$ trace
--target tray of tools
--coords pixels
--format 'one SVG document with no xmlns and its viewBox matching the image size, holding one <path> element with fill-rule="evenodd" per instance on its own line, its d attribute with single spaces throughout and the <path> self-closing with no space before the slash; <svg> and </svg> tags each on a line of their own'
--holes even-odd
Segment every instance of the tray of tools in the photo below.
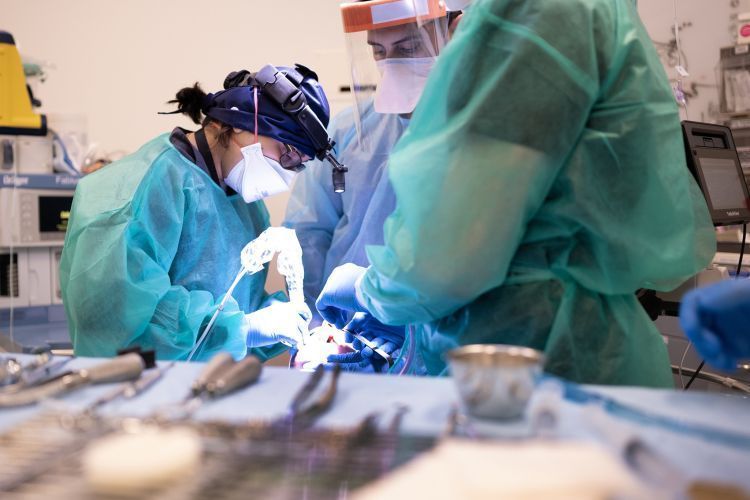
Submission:
<svg viewBox="0 0 750 500">
<path fill-rule="evenodd" d="M 232 361 L 226 360 L 222 369 L 216 359 L 195 383 L 180 412 L 163 411 L 146 418 L 103 417 L 97 410 L 102 404 L 101 400 L 83 412 L 47 411 L 0 435 L 0 496 L 7 499 L 62 498 L 70 499 L 105 498 L 232 499 L 237 498 L 346 498 L 354 491 L 435 446 L 435 438 L 400 435 L 399 429 L 406 407 L 371 414 L 347 428 L 323 429 L 314 425 L 317 419 L 328 411 L 334 402 L 339 371 L 316 370 L 292 400 L 287 413 L 272 421 L 225 422 L 221 421 L 197 421 L 191 417 L 197 402 L 210 401 L 212 388 L 225 382 L 215 373 L 232 369 Z M 246 385 L 257 379 L 257 374 L 244 375 Z M 251 365 L 233 367 L 247 373 Z M 316 390 L 323 385 L 328 373 L 328 382 L 322 391 Z"/>
</svg>

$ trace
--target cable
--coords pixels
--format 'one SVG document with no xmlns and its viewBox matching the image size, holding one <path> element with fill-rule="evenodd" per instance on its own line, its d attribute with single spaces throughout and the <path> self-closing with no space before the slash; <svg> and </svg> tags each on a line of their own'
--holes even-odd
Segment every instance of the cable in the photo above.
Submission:
<svg viewBox="0 0 750 500">
<path fill-rule="evenodd" d="M 674 20 L 674 30 L 675 42 L 678 60 L 678 65 L 676 68 L 678 75 L 675 96 L 680 104 L 684 107 L 686 120 L 689 120 L 689 113 L 687 101 L 683 88 L 683 73 L 686 74 L 686 70 L 683 65 L 682 50 L 680 35 L 680 27 L 678 19 L 678 0 L 673 0 Z"/>
<path fill-rule="evenodd" d="M 685 386 L 684 390 L 687 391 L 690 387 L 696 378 L 700 373 L 705 364 L 705 360 L 703 360 L 692 375 L 688 382 Z"/>
<path fill-rule="evenodd" d="M 735 279 L 739 279 L 743 260 L 745 248 L 747 229 L 747 223 L 743 223 L 743 231 L 742 240 L 739 259 L 738 261 L 737 270 L 735 275 Z"/>
<path fill-rule="evenodd" d="M 743 231 L 741 247 L 735 277 L 734 279 L 740 279 L 740 273 L 744 256 L 745 247 L 747 231 L 747 223 L 743 223 Z M 688 382 L 684 387 L 684 390 L 688 390 L 692 384 L 695 379 L 700 373 L 705 363 L 705 360 L 702 360 L 700 364 L 696 370 L 693 374 Z M 682 364 L 681 362 L 680 369 L 680 378 L 681 376 L 681 372 Z M 684 360 L 684 354 L 683 356 L 683 362 Z"/>
<path fill-rule="evenodd" d="M 678 373 L 680 380 L 683 391 L 685 388 L 685 383 L 683 375 L 683 369 L 686 356 L 692 344 L 693 343 L 689 342 L 688 343 L 685 349 L 681 358 L 680 364 L 678 366 Z"/>
<path fill-rule="evenodd" d="M 743 392 L 750 395 L 750 385 L 747 384 L 733 378 L 723 376 L 709 372 L 701 372 L 697 377 L 697 378 Z M 695 371 L 688 368 L 684 368 L 685 373 L 688 375 L 692 375 Z M 679 367 L 671 364 L 672 372 L 675 373 L 679 370 Z"/>
</svg>

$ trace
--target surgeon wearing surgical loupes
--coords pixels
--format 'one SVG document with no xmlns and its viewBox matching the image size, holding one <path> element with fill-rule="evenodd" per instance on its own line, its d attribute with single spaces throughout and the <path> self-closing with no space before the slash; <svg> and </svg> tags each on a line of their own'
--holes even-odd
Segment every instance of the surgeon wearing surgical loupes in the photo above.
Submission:
<svg viewBox="0 0 750 500">
<path fill-rule="evenodd" d="M 87 356 L 112 356 L 120 349 L 136 345 L 155 350 L 160 359 L 185 359 L 240 268 L 240 250 L 269 226 L 269 216 L 261 198 L 287 190 L 291 181 L 317 151 L 307 132 L 259 85 L 236 84 L 238 72 L 227 76 L 224 90 L 207 95 L 197 86 L 182 89 L 173 102 L 201 128 L 194 133 L 178 128 L 151 141 L 135 153 L 81 180 L 76 192 L 60 268 L 63 297 L 76 354 Z M 296 344 L 306 333 L 310 312 L 264 292 L 265 271 L 242 278 L 218 315 L 211 332 L 193 359 L 204 360 L 223 350 L 238 358 L 245 357 L 248 348 L 268 347 L 254 352 L 265 359 L 286 349 L 281 343 Z M 311 112 L 324 124 L 328 123 L 329 104 L 314 72 L 301 66 L 280 69 L 304 96 Z"/>
<path fill-rule="evenodd" d="M 405 8 L 402 0 L 371 0 L 341 3 L 342 21 L 348 44 L 354 106 L 337 115 L 328 130 L 336 142 L 337 155 L 349 167 L 348 190 L 341 196 L 330 191 L 324 169 L 310 168 L 299 176 L 292 192 L 284 225 L 295 229 L 303 249 L 306 299 L 315 315 L 311 325 L 316 326 L 322 321 L 313 305 L 332 269 L 345 263 L 367 265 L 366 246 L 383 244 L 383 223 L 395 206 L 395 197 L 388 178 L 386 167 L 391 150 L 406 128 L 434 62 L 447 42 L 450 28 L 457 23 L 461 11 L 449 13 L 439 2 L 431 2 L 428 14 L 418 21 L 416 10 Z M 392 354 L 402 346 L 405 328 L 382 325 L 369 315 L 358 315 L 346 329 L 361 335 Z M 383 370 L 388 367 L 380 356 L 371 357 L 373 349 L 365 349 L 355 340 L 356 353 L 330 357 L 330 362 L 341 363 L 346 370 Z M 388 15 L 388 22 L 377 22 L 367 17 L 373 7 Z"/>
<path fill-rule="evenodd" d="M 670 387 L 672 376 L 664 342 L 633 293 L 640 288 L 671 290 L 709 263 L 716 249 L 713 229 L 704 200 L 686 167 L 677 107 L 667 79 L 632 0 L 478 0 L 474 1 L 432 72 L 406 134 L 393 151 L 388 167 L 397 202 L 395 211 L 384 224 L 385 245 L 368 249 L 369 269 L 350 264 L 334 269 L 318 300 L 318 311 L 329 321 L 340 324 L 354 311 L 366 311 L 387 325 L 414 325 L 415 351 L 426 374 L 442 374 L 445 369 L 444 353 L 455 346 L 476 343 L 498 343 L 530 346 L 545 351 L 547 372 L 578 382 Z"/>
</svg>

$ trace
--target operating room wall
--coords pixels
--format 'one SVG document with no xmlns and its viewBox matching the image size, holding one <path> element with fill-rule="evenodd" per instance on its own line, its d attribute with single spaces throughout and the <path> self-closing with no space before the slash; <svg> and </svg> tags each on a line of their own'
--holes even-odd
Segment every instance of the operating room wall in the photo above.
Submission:
<svg viewBox="0 0 750 500">
<path fill-rule="evenodd" d="M 34 87 L 43 104 L 42 111 L 51 115 L 70 114 L 85 117 L 89 139 L 103 151 L 133 151 L 147 140 L 178 125 L 190 128 L 192 124 L 182 116 L 155 114 L 170 109 L 165 103 L 181 87 L 199 81 L 207 91 L 219 89 L 226 73 L 241 68 L 254 69 L 267 62 L 282 63 L 303 62 L 316 70 L 329 94 L 334 113 L 348 104 L 349 96 L 338 92 L 339 85 L 348 84 L 348 70 L 337 0 L 215 0 L 211 2 L 192 0 L 0 0 L 0 28 L 14 33 L 23 55 L 51 63 L 47 81 Z M 715 75 L 719 47 L 731 44 L 730 17 L 738 12 L 750 11 L 750 0 L 677 0 L 679 19 L 693 24 L 682 31 L 683 47 L 691 80 L 704 84 L 689 105 L 690 119 L 709 119 L 718 99 Z M 673 0 L 638 0 L 639 10 L 653 39 L 666 42 L 670 39 L 674 15 Z M 279 195 L 267 201 L 274 225 L 282 220 L 288 195 Z M 270 289 L 279 289 L 279 276 L 272 276 Z"/>
<path fill-rule="evenodd" d="M 220 90 L 226 73 L 239 69 L 256 69 L 266 63 L 282 64 L 303 63 L 316 71 L 328 93 L 334 113 L 348 104 L 348 95 L 338 93 L 338 88 L 349 81 L 337 0 L 214 0 L 209 2 L 192 0 L 0 0 L 0 28 L 13 34 L 23 56 L 53 64 L 44 83 L 34 85 L 37 96 L 43 103 L 42 112 L 53 115 L 70 114 L 84 116 L 89 140 L 104 152 L 131 152 L 151 138 L 179 126 L 194 128 L 192 122 L 181 116 L 156 114 L 173 109 L 165 104 L 182 87 L 197 81 L 208 91 Z M 267 201 L 274 225 L 281 223 L 288 195 L 279 195 Z M 282 283 L 274 273 L 268 288 L 278 289 Z"/>
<path fill-rule="evenodd" d="M 674 0 L 638 0 L 638 6 L 641 17 L 652 39 L 656 42 L 668 43 L 674 37 L 675 7 L 678 23 L 681 27 L 680 36 L 682 47 L 682 64 L 690 74 L 683 82 L 683 87 L 695 96 L 689 97 L 686 109 L 682 109 L 682 119 L 714 122 L 718 119 L 719 87 L 718 67 L 720 48 L 735 44 L 736 38 L 733 21 L 738 13 L 750 12 L 750 0 L 678 0 L 675 4 Z M 664 51 L 660 51 L 660 56 L 670 78 L 674 82 L 678 76 L 676 69 L 676 61 L 669 61 Z"/>
</svg>

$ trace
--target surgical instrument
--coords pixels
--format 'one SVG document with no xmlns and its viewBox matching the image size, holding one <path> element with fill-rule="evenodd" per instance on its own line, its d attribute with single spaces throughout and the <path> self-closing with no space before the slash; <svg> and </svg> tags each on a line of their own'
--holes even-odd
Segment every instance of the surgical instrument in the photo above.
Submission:
<svg viewBox="0 0 750 500">
<path fill-rule="evenodd" d="M 305 384 L 295 396 L 291 403 L 287 417 L 282 417 L 281 421 L 291 429 L 303 429 L 312 426 L 318 418 L 330 409 L 337 393 L 338 384 L 338 380 L 341 370 L 340 366 L 334 367 L 330 383 L 327 389 L 320 398 L 308 404 L 305 404 L 310 398 L 315 390 L 320 384 L 325 373 L 325 369 L 321 364 L 315 370 L 311 376 Z"/>
<path fill-rule="evenodd" d="M 249 355 L 237 363 L 226 353 L 219 353 L 209 362 L 195 381 L 186 397 L 180 402 L 155 413 L 156 420 L 169 420 L 188 419 L 207 399 L 216 399 L 255 383 L 259 378 L 262 372 L 262 362 L 255 356 Z"/>
<path fill-rule="evenodd" d="M 119 382 L 138 378 L 143 370 L 143 362 L 140 356 L 136 354 L 128 354 L 99 364 L 87 369 L 80 369 L 63 375 L 41 385 L 24 390 L 8 394 L 0 393 L 0 408 L 23 406 L 34 404 L 43 399 L 61 395 L 90 384 L 97 384 Z"/>
<path fill-rule="evenodd" d="M 17 383 L 20 379 L 22 369 L 22 365 L 14 358 L 8 358 L 3 360 L 0 366 L 0 386 L 11 385 Z"/>
<path fill-rule="evenodd" d="M 318 365 L 300 389 L 295 394 L 290 403 L 286 414 L 269 422 L 248 421 L 248 428 L 253 429 L 253 434 L 258 435 L 265 439 L 282 439 L 288 442 L 293 436 L 302 434 L 312 427 L 318 418 L 324 414 L 331 408 L 338 389 L 338 379 L 341 372 L 340 366 L 334 367 L 328 386 L 317 399 L 310 401 L 313 395 L 322 382 L 326 371 L 324 365 Z M 369 416 L 372 421 L 374 416 Z"/>
<path fill-rule="evenodd" d="M 147 372 L 136 380 L 126 382 L 112 391 L 97 399 L 84 410 L 84 414 L 91 415 L 102 406 L 112 402 L 120 398 L 131 399 L 146 391 L 162 378 L 165 373 L 174 366 L 174 362 L 163 369 L 157 367 Z"/>
<path fill-rule="evenodd" d="M 191 392 L 192 397 L 197 396 L 204 392 L 211 381 L 230 368 L 234 365 L 234 361 L 230 353 L 222 352 L 211 358 L 192 385 Z"/>
<path fill-rule="evenodd" d="M 41 363 L 34 362 L 24 366 L 19 379 L 16 383 L 0 388 L 0 394 L 6 394 L 15 393 L 28 388 L 44 384 L 60 377 L 59 371 L 71 361 L 72 357 L 65 357 L 61 359 L 55 359 L 50 357 L 48 361 Z"/>
<path fill-rule="evenodd" d="M 52 358 L 51 354 L 47 351 L 43 351 L 35 356 L 34 360 L 24 366 L 14 358 L 9 358 L 5 360 L 0 367 L 0 386 L 5 386 L 4 390 L 12 386 L 22 383 L 29 374 L 49 363 Z"/>
<path fill-rule="evenodd" d="M 197 342 L 187 357 L 187 361 L 191 360 L 210 332 L 218 316 L 224 308 L 227 301 L 242 278 L 246 275 L 252 275 L 262 270 L 266 264 L 272 261 L 274 255 L 278 254 L 277 266 L 280 274 L 285 275 L 289 296 L 291 302 L 299 305 L 300 310 L 309 312 L 304 301 L 303 288 L 304 270 L 302 262 L 302 251 L 294 230 L 280 227 L 269 227 L 257 238 L 248 243 L 243 249 L 240 256 L 241 268 L 227 292 L 222 299 Z"/>
<path fill-rule="evenodd" d="M 350 334 L 354 338 L 358 340 L 365 346 L 371 349 L 375 353 L 384 359 L 388 364 L 389 368 L 393 366 L 394 363 L 392 357 L 380 348 L 360 334 L 351 331 L 344 328 L 343 331 Z"/>
</svg>

